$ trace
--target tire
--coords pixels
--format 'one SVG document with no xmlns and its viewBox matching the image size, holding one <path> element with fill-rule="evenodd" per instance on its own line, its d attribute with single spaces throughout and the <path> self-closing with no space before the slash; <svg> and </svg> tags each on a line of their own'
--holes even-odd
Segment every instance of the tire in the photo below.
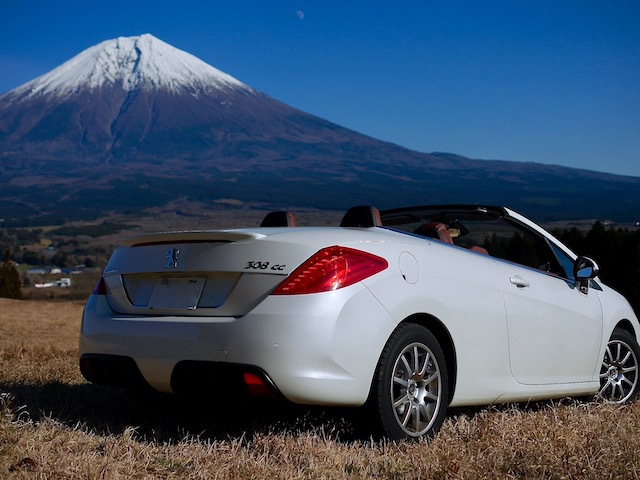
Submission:
<svg viewBox="0 0 640 480">
<path fill-rule="evenodd" d="M 632 334 L 617 327 L 613 332 L 605 351 L 600 371 L 600 389 L 595 397 L 609 403 L 624 403 L 631 400 L 637 396 L 640 389 L 640 373 L 639 369 L 640 355 L 640 348 Z"/>
<path fill-rule="evenodd" d="M 371 406 L 377 416 L 383 434 L 393 440 L 412 438 L 431 437 L 438 430 L 445 418 L 449 395 L 447 373 L 444 355 L 438 342 L 431 332 L 419 325 L 407 323 L 399 326 L 391 336 L 382 352 L 377 368 L 371 395 Z"/>
</svg>

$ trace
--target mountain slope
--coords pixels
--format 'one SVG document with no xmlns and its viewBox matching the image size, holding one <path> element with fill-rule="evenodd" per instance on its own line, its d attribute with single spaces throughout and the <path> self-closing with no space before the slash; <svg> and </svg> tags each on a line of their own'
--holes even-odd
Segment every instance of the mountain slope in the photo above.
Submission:
<svg viewBox="0 0 640 480">
<path fill-rule="evenodd" d="M 271 208 L 294 206 L 343 209 L 355 203 L 374 203 L 383 208 L 409 203 L 472 202 L 508 204 L 541 218 L 561 217 L 565 218 L 602 217 L 622 220 L 634 214 L 640 201 L 640 179 L 544 165 L 472 160 L 454 155 L 419 153 L 363 135 L 280 103 L 194 57 L 148 34 L 109 40 L 88 49 L 48 73 L 0 96 L 0 217 L 16 222 L 44 223 L 60 217 L 93 216 L 109 210 L 137 210 L 166 203 L 178 198 L 214 205 L 228 200 Z M 598 202 L 586 202 L 597 194 Z"/>
</svg>

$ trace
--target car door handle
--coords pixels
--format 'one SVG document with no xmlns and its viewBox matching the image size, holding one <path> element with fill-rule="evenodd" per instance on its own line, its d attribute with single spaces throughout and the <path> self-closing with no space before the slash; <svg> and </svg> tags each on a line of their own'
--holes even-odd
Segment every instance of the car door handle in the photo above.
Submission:
<svg viewBox="0 0 640 480">
<path fill-rule="evenodd" d="M 523 288 L 528 287 L 530 286 L 529 282 L 528 282 L 518 275 L 514 275 L 516 276 L 511 276 L 509 279 L 512 284 L 519 288 Z"/>
</svg>

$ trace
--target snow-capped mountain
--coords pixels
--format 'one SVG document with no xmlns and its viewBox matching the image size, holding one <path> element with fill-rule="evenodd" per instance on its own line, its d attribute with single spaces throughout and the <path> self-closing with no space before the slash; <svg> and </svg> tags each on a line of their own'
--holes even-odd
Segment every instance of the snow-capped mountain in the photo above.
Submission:
<svg viewBox="0 0 640 480">
<path fill-rule="evenodd" d="M 205 160 L 217 159 L 215 167 L 239 161 L 235 148 L 239 143 L 256 143 L 268 150 L 276 144 L 276 151 L 266 155 L 240 154 L 241 158 L 263 157 L 268 162 L 275 156 L 291 157 L 289 153 L 281 151 L 282 142 L 316 144 L 339 142 L 367 143 L 373 140 L 287 106 L 257 91 L 188 53 L 173 47 L 149 34 L 133 37 L 122 37 L 106 41 L 87 49 L 50 72 L 0 96 L 0 150 L 19 156 L 41 159 L 65 158 L 70 161 L 101 163 L 125 160 L 129 166 L 133 163 L 159 155 L 158 164 L 175 157 Z"/>
<path fill-rule="evenodd" d="M 136 37 L 121 37 L 103 42 L 88 49 L 46 74 L 23 85 L 12 92 L 12 96 L 19 97 L 26 94 L 31 97 L 49 94 L 64 96 L 76 94 L 86 89 L 93 91 L 109 86 L 118 86 L 127 91 L 134 91 L 140 89 L 162 89 L 174 93 L 188 92 L 194 94 L 207 93 L 214 89 L 234 88 L 239 89 L 249 89 L 246 85 L 227 74 L 207 64 L 189 53 L 180 50 L 162 41 L 150 34 L 144 34 Z"/>
<path fill-rule="evenodd" d="M 293 205 L 343 209 L 356 203 L 371 203 L 383 207 L 414 203 L 477 202 L 508 204 L 532 215 L 532 211 L 577 218 L 586 205 L 580 192 L 588 192 L 589 197 L 607 198 L 615 211 L 634 209 L 640 202 L 640 179 L 535 164 L 477 161 L 453 155 L 419 153 L 366 136 L 288 106 L 248 86 L 225 73 L 150 35 L 111 39 L 87 49 L 50 72 L 0 96 L 0 217 L 11 223 L 11 219 L 38 218 L 37 222 L 56 223 L 44 215 L 64 214 L 65 218 L 108 211 L 137 209 L 164 204 L 178 198 L 206 203 L 227 202 L 273 207 Z"/>
</svg>

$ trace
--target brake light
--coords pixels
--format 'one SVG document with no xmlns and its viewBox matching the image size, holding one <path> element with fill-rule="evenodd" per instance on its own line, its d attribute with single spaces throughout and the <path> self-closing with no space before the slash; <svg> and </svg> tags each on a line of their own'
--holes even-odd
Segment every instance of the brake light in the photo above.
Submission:
<svg viewBox="0 0 640 480">
<path fill-rule="evenodd" d="M 273 295 L 290 295 L 326 292 L 339 289 L 353 284 L 363 280 L 387 268 L 389 263 L 384 259 L 366 252 L 346 247 L 334 246 L 320 250 L 290 274 L 291 275 L 274 290 Z"/>
<path fill-rule="evenodd" d="M 100 277 L 98 281 L 95 285 L 92 292 L 92 295 L 107 295 L 106 288 L 103 277 Z"/>
</svg>

